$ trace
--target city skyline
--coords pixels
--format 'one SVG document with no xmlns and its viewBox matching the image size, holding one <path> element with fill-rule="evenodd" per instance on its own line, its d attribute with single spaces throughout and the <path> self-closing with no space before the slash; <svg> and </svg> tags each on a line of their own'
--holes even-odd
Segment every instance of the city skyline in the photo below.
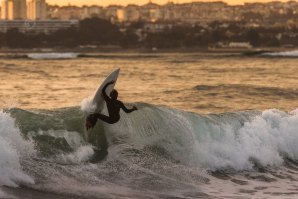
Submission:
<svg viewBox="0 0 298 199">
<path fill-rule="evenodd" d="M 134 3 L 136 2 L 132 0 L 104 0 L 106 1 L 93 0 L 47 0 L 47 4 L 48 3 L 52 5 L 54 4 L 59 5 L 74 5 L 78 6 L 87 5 L 98 5 L 102 6 L 115 5 L 121 5 L 134 4 L 141 5 L 145 4 L 149 2 L 149 0 L 139 0 L 138 3 Z M 202 2 L 210 2 L 219 1 L 217 0 L 205 0 L 201 1 L 191 0 L 151 0 L 151 2 L 159 4 L 165 4 L 170 1 L 170 2 L 179 3 Z M 246 3 L 252 3 L 256 2 L 265 3 L 271 2 L 274 0 L 224 0 L 222 1 L 232 5 L 240 5 Z M 281 2 L 287 2 L 290 0 L 278 0 Z"/>
<path fill-rule="evenodd" d="M 47 18 L 47 7 L 46 0 L 3 0 L 1 3 L 1 19 L 8 20 L 22 20 L 26 19 L 37 20 L 42 20 Z"/>
</svg>

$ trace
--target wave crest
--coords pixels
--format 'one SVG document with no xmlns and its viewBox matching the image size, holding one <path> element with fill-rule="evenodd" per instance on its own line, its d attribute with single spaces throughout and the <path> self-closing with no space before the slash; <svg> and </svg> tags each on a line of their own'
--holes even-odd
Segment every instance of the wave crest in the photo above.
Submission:
<svg viewBox="0 0 298 199">
<path fill-rule="evenodd" d="M 20 161 L 21 157 L 32 155 L 34 152 L 33 144 L 29 141 L 24 140 L 21 135 L 19 130 L 16 126 L 13 118 L 11 118 L 9 114 L 2 111 L 0 111 L 0 186 L 4 185 L 9 186 L 16 187 L 20 184 L 30 184 L 35 183 L 33 179 L 22 171 L 22 166 L 21 168 Z"/>
<path fill-rule="evenodd" d="M 131 144 L 146 145 L 154 145 L 162 148 L 177 160 L 189 164 L 201 166 L 211 170 L 221 170 L 230 169 L 238 171 L 243 170 L 252 170 L 255 166 L 268 167 L 277 167 L 282 165 L 284 159 L 288 158 L 294 160 L 298 160 L 298 150 L 295 143 L 298 143 L 298 115 L 296 110 L 290 114 L 274 109 L 261 112 L 252 111 L 233 113 L 226 113 L 218 115 L 201 115 L 158 107 L 147 107 L 131 116 L 127 116 L 123 123 L 108 129 L 109 133 L 114 133 L 121 137 L 125 134 L 130 134 L 129 141 Z"/>
<path fill-rule="evenodd" d="M 108 156 L 133 156 L 135 151 L 143 151 L 151 148 L 158 149 L 160 158 L 170 158 L 183 164 L 200 167 L 212 170 L 250 170 L 256 167 L 278 167 L 282 165 L 285 159 L 298 160 L 298 150 L 295 146 L 298 141 L 298 110 L 287 113 L 275 109 L 263 111 L 243 111 L 231 113 L 201 115 L 147 104 L 138 103 L 137 106 L 139 110 L 130 114 L 121 113 L 121 119 L 117 124 L 111 125 L 99 121 L 91 133 L 95 145 L 101 143 L 101 134 L 105 133 L 109 142 L 110 150 L 119 151 Z M 60 162 L 81 163 L 93 155 L 92 147 L 87 145 L 83 138 L 85 132 L 84 127 L 85 116 L 78 107 L 53 111 L 46 114 L 34 114 L 29 112 L 15 111 L 14 115 L 20 123 L 26 125 L 25 131 L 31 131 L 28 127 L 32 126 L 32 132 L 28 133 L 36 142 L 40 142 L 39 147 L 47 152 L 49 147 L 56 146 L 57 150 L 50 148 L 51 154 Z M 28 124 L 27 118 L 36 118 L 30 122 L 36 122 L 35 126 Z M 117 150 L 124 146 L 130 150 Z"/>
<path fill-rule="evenodd" d="M 294 50 L 292 51 L 276 52 L 271 52 L 261 54 L 264 56 L 277 57 L 298 57 L 298 50 Z"/>
</svg>

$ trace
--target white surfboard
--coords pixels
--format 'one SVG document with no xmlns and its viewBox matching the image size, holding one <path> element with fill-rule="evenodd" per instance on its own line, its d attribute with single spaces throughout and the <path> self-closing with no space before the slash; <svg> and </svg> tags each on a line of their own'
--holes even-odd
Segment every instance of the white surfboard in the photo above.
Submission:
<svg viewBox="0 0 298 199">
<path fill-rule="evenodd" d="M 102 111 L 104 107 L 105 103 L 105 101 L 102 95 L 102 90 L 105 85 L 110 82 L 112 81 L 116 82 L 113 84 L 108 86 L 106 90 L 107 95 L 109 95 L 114 88 L 115 85 L 120 72 L 120 69 L 118 69 L 114 71 L 109 75 L 106 78 L 100 85 L 96 91 L 92 100 L 91 101 L 92 103 L 95 107 L 94 113 L 98 113 Z"/>
<path fill-rule="evenodd" d="M 102 95 L 102 90 L 105 85 L 110 82 L 112 81 L 116 82 L 113 84 L 108 86 L 106 90 L 107 95 L 109 95 L 114 88 L 115 85 L 120 72 L 120 69 L 118 69 L 114 71 L 109 75 L 107 76 L 99 86 L 95 93 L 94 93 L 93 97 L 84 99 L 81 104 L 81 109 L 86 113 L 86 117 L 87 116 L 94 113 L 98 113 L 102 112 L 105 104 L 105 101 Z M 92 128 L 87 131 L 86 129 L 84 132 L 84 136 L 86 141 L 89 142 L 90 135 L 92 132 Z"/>
</svg>

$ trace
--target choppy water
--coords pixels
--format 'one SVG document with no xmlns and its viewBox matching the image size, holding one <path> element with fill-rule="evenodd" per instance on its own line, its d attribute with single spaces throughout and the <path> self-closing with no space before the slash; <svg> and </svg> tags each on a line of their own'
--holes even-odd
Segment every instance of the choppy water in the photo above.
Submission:
<svg viewBox="0 0 298 199">
<path fill-rule="evenodd" d="M 250 57 L 228 54 L 173 54 L 102 54 L 86 58 L 77 58 L 69 60 L 32 60 L 24 57 L 12 58 L 2 55 L 0 61 L 0 104 L 2 108 L 0 115 L 0 183 L 1 187 L 0 198 L 16 197 L 21 198 L 52 198 L 54 193 L 56 198 L 194 198 L 294 198 L 298 196 L 298 110 L 298 70 L 296 58 L 278 57 Z M 136 105 L 140 110 L 129 115 L 122 113 L 122 120 L 113 126 L 99 122 L 92 135 L 93 140 L 91 144 L 84 141 L 84 114 L 79 107 L 82 100 L 92 94 L 102 79 L 114 69 L 120 67 L 121 73 L 116 86 L 120 93 L 120 99 L 126 102 L 127 106 Z M 95 154 L 92 145 L 98 144 L 102 131 L 106 133 L 110 145 L 108 157 L 99 163 L 91 163 L 87 161 Z"/>
</svg>

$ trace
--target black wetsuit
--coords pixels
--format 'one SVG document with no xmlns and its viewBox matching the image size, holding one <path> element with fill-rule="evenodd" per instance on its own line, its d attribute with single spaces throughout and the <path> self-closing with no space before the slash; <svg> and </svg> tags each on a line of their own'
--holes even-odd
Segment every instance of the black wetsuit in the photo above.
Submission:
<svg viewBox="0 0 298 199">
<path fill-rule="evenodd" d="M 90 122 L 92 127 L 94 127 L 98 119 L 99 119 L 107 123 L 112 124 L 117 123 L 120 119 L 120 109 L 123 109 L 126 113 L 130 113 L 138 109 L 135 106 L 131 109 L 127 109 L 121 101 L 117 100 L 117 96 L 116 95 L 115 99 L 111 98 L 106 94 L 106 90 L 108 86 L 114 83 L 115 82 L 110 82 L 104 86 L 103 91 L 102 89 L 102 94 L 107 105 L 109 116 L 104 115 L 100 113 L 95 113 L 91 115 L 88 116 L 87 121 L 88 122 Z M 95 150 L 95 154 L 91 160 L 89 161 L 92 162 L 97 162 L 105 158 L 108 153 L 107 148 L 108 150 L 108 143 L 107 138 L 104 132 L 102 132 L 98 135 L 99 141 L 96 145 L 100 146 L 100 150 Z"/>
<path fill-rule="evenodd" d="M 104 115 L 100 113 L 97 113 L 93 114 L 96 118 L 101 120 L 107 123 L 112 124 L 117 123 L 120 119 L 120 109 L 127 113 L 130 113 L 136 110 L 136 108 L 131 109 L 127 109 L 124 105 L 123 102 L 119 101 L 120 100 L 110 98 L 106 93 L 106 88 L 113 83 L 109 83 L 105 85 L 102 91 L 102 94 L 107 105 L 109 116 Z"/>
</svg>

